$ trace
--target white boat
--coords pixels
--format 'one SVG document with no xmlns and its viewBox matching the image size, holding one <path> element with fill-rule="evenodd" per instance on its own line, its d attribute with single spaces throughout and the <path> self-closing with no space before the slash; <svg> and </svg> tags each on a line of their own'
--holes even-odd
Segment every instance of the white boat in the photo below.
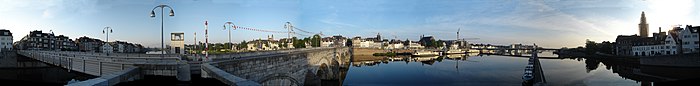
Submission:
<svg viewBox="0 0 700 86">
<path fill-rule="evenodd" d="M 468 49 L 467 52 L 470 53 L 479 53 L 481 51 L 474 49 Z"/>
<path fill-rule="evenodd" d="M 427 51 L 421 50 L 423 51 L 416 51 L 411 55 L 416 56 L 439 56 L 439 54 L 440 53 L 431 51 Z"/>
<path fill-rule="evenodd" d="M 448 55 L 447 56 L 447 57 L 453 59 L 457 58 L 461 58 L 466 54 L 450 54 Z"/>
<path fill-rule="evenodd" d="M 417 61 L 428 61 L 433 60 L 438 58 L 440 56 L 431 56 L 427 57 L 415 57 L 414 60 Z"/>
<path fill-rule="evenodd" d="M 463 54 L 466 52 L 460 49 L 451 49 L 449 50 L 445 53 L 450 54 Z"/>
</svg>

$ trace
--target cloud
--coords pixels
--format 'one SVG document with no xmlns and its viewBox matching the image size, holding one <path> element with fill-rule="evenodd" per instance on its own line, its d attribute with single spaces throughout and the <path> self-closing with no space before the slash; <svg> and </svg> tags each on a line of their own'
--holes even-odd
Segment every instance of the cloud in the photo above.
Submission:
<svg viewBox="0 0 700 86">
<path fill-rule="evenodd" d="M 489 9 L 471 10 L 461 10 L 461 12 L 432 16 L 425 20 L 426 24 L 407 27 L 410 30 L 402 30 L 408 33 L 423 34 L 435 34 L 442 39 L 450 39 L 454 38 L 454 34 L 444 34 L 447 33 L 453 33 L 458 28 L 462 28 L 464 32 L 463 36 L 476 37 L 483 38 L 479 41 L 485 42 L 503 44 L 530 42 L 537 42 L 549 44 L 550 47 L 571 46 L 576 46 L 578 42 L 582 43 L 587 38 L 598 40 L 613 38 L 621 32 L 619 28 L 630 28 L 623 25 L 633 26 L 637 24 L 630 24 L 628 20 L 619 20 L 618 16 L 599 15 L 591 16 L 575 14 L 571 14 L 572 12 L 589 11 L 587 6 L 577 6 L 580 8 L 566 8 L 566 10 L 561 10 L 560 7 L 554 7 L 549 4 L 563 4 L 580 3 L 578 2 L 546 2 L 533 0 L 529 1 L 511 3 L 507 2 L 503 3 L 499 2 L 487 3 L 493 5 L 485 5 Z M 623 8 L 627 6 L 614 7 L 609 6 L 605 8 Z M 606 3 L 604 2 L 585 2 L 588 3 Z M 572 4 L 575 5 L 591 5 L 589 4 Z"/>
</svg>

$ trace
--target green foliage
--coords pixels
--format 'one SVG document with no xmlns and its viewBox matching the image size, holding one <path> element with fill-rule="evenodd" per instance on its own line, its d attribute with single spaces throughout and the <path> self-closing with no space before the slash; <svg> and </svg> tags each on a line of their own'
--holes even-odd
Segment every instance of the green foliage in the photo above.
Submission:
<svg viewBox="0 0 700 86">
<path fill-rule="evenodd" d="M 238 46 L 237 44 L 237 48 L 240 49 L 244 49 L 248 47 L 247 44 L 247 43 L 244 39 Z"/>
<path fill-rule="evenodd" d="M 295 37 L 292 38 L 293 42 L 293 46 L 296 48 L 306 48 L 305 43 L 305 41 L 303 40 L 297 40 L 297 38 Z"/>
<path fill-rule="evenodd" d="M 311 42 L 311 46 L 314 47 L 320 47 L 321 39 L 321 37 L 317 34 L 313 36 L 309 41 Z"/>
<path fill-rule="evenodd" d="M 585 48 L 584 51 L 589 54 L 592 54 L 598 52 L 609 54 L 613 54 L 614 50 L 613 52 L 614 44 L 608 41 L 605 41 L 601 43 L 595 43 L 597 42 L 587 40 L 585 44 Z"/>
</svg>

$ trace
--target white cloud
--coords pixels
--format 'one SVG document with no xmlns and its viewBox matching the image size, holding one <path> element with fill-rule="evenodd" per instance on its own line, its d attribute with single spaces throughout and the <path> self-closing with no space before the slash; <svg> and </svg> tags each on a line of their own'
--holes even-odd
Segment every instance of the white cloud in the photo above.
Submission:
<svg viewBox="0 0 700 86">
<path fill-rule="evenodd" d="M 482 38 L 481 42 L 495 43 L 502 44 L 536 42 L 547 44 L 550 47 L 559 47 L 563 46 L 574 47 L 581 44 L 586 38 L 600 41 L 605 40 L 609 41 L 619 34 L 624 32 L 625 28 L 636 28 L 628 26 L 635 26 L 636 24 L 627 22 L 629 20 L 618 20 L 621 18 L 612 18 L 608 15 L 586 16 L 581 16 L 567 13 L 559 9 L 559 7 L 552 7 L 545 2 L 537 1 L 527 1 L 523 3 L 517 3 L 513 8 L 507 7 L 493 7 L 489 9 L 482 9 L 485 11 L 476 11 L 476 14 L 472 11 L 443 15 L 434 16 L 426 19 L 426 24 L 408 28 L 414 33 L 419 34 L 436 34 L 443 39 L 449 39 L 454 38 L 453 34 L 443 34 L 446 33 L 453 33 L 456 29 L 461 27 L 463 30 L 467 31 L 466 36 Z M 579 11 L 584 8 L 567 8 L 567 11 Z M 554 4 L 563 3 L 576 3 L 574 2 L 554 2 Z M 468 33 L 472 29 L 480 32 Z M 580 5 L 590 5 L 588 4 L 577 4 Z M 626 6 L 621 6 L 617 8 L 622 8 Z M 614 7 L 605 7 L 608 8 L 616 8 Z M 494 31 L 502 31 L 500 32 L 492 32 Z M 514 39 L 510 37 L 518 37 Z M 596 3 L 594 2 L 586 2 L 589 3 Z M 430 30 L 425 30 L 427 28 Z"/>
</svg>

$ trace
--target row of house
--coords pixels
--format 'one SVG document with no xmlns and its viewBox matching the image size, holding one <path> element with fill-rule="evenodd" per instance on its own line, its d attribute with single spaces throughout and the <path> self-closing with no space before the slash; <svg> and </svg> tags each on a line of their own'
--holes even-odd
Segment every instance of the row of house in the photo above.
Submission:
<svg viewBox="0 0 700 86">
<path fill-rule="evenodd" d="M 321 39 L 320 47 L 342 47 L 348 45 L 346 44 L 347 42 L 347 38 L 339 35 L 334 36 L 321 38 Z"/>
<path fill-rule="evenodd" d="M 276 40 L 274 39 L 274 35 L 269 35 L 266 40 L 260 39 L 254 40 L 247 42 L 247 48 L 245 48 L 246 50 L 253 51 L 270 50 L 289 49 L 294 48 L 294 47 L 292 43 L 292 39 L 287 38 L 279 39 L 281 40 Z M 306 46 L 309 46 L 310 44 L 311 43 L 306 43 Z M 283 45 L 287 45 L 288 46 L 283 46 Z"/>
<path fill-rule="evenodd" d="M 684 29 L 680 26 L 677 26 L 666 32 L 661 32 L 661 27 L 658 33 L 653 33 L 653 37 L 644 37 L 637 35 L 621 35 L 617 37 L 614 50 L 616 55 L 627 56 L 650 56 L 671 55 L 687 53 L 693 53 L 700 52 L 698 33 L 699 26 L 686 25 Z"/>
<path fill-rule="evenodd" d="M 360 37 L 353 37 L 352 40 L 352 47 L 361 48 L 367 48 L 388 49 L 423 49 L 427 47 L 432 47 L 442 49 L 461 49 L 470 48 L 470 47 L 469 43 L 463 40 L 440 40 L 436 41 L 436 39 L 432 36 L 421 36 L 419 40 L 420 41 L 400 40 L 394 39 L 390 40 L 382 39 L 380 34 L 377 34 L 377 36 L 372 38 L 367 38 L 363 39 Z M 440 47 L 435 47 L 438 45 L 443 45 Z M 439 41 L 441 43 L 433 43 Z"/>
<path fill-rule="evenodd" d="M 383 41 L 380 34 L 377 34 L 376 37 L 362 38 L 358 36 L 352 38 L 352 46 L 358 48 L 375 48 L 380 49 L 384 48 L 384 47 L 386 43 L 384 43 L 385 41 L 384 39 Z M 387 39 L 386 41 L 388 41 Z"/>
<path fill-rule="evenodd" d="M 613 53 L 620 56 L 650 56 L 671 55 L 689 53 L 694 53 L 699 52 L 700 49 L 698 40 L 700 40 L 698 32 L 699 26 L 686 25 L 683 29 L 681 25 L 679 25 L 674 27 L 670 30 L 666 32 L 662 32 L 660 27 L 658 33 L 653 33 L 652 37 L 648 37 L 648 26 L 644 12 L 642 12 L 640 20 L 639 29 L 639 35 L 618 35 L 614 44 Z"/>
<path fill-rule="evenodd" d="M 85 36 L 74 39 L 76 40 L 71 39 L 67 36 L 61 35 L 56 36 L 55 34 L 51 33 L 44 33 L 41 31 L 36 30 L 31 32 L 20 40 L 14 43 L 13 47 L 20 50 L 50 50 L 71 51 L 94 52 L 99 52 L 110 53 L 114 52 L 119 53 L 139 53 L 144 51 L 142 45 L 118 41 L 112 42 L 107 43 L 101 40 L 92 38 Z"/>
<path fill-rule="evenodd" d="M 21 40 L 17 42 L 13 45 L 16 49 L 25 50 L 69 50 L 76 49 L 74 45 L 73 42 L 73 40 L 69 39 L 65 36 L 61 35 L 57 36 L 52 33 L 44 33 L 41 31 L 34 30 L 36 31 L 31 31 L 29 35 L 24 36 Z"/>
</svg>

